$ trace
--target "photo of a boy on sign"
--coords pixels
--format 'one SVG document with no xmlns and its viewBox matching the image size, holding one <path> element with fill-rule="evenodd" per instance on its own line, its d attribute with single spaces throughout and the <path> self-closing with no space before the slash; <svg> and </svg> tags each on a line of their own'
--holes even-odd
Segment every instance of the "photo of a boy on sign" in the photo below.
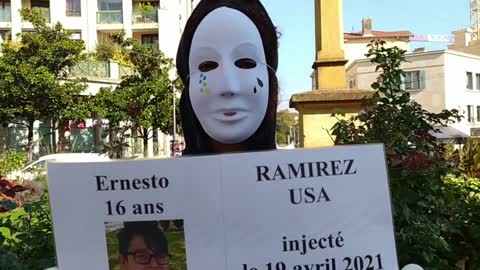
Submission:
<svg viewBox="0 0 480 270">
<path fill-rule="evenodd" d="M 142 270 L 146 269 L 157 270 L 182 270 L 186 269 L 186 263 L 185 244 L 183 227 L 178 225 L 180 223 L 176 220 L 174 221 L 147 221 L 117 222 L 111 222 L 105 224 L 108 249 L 110 270 Z"/>
</svg>

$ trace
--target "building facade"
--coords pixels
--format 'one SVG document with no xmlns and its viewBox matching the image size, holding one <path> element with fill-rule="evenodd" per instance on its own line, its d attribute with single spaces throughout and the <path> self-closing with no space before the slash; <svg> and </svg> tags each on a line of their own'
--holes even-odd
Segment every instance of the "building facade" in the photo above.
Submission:
<svg viewBox="0 0 480 270">
<path fill-rule="evenodd" d="M 460 122 L 450 125 L 455 129 L 466 135 L 478 135 L 480 130 L 480 56 L 449 50 L 439 50 L 441 51 L 421 52 L 417 52 L 406 54 L 406 60 L 401 67 L 406 73 L 404 78 L 403 89 L 410 92 L 412 99 L 421 104 L 423 108 L 429 111 L 438 113 L 444 109 L 458 109 L 464 117 Z M 375 66 L 367 59 L 360 59 L 354 61 L 347 69 L 347 78 L 353 81 L 352 88 L 365 89 L 370 89 L 372 83 L 376 81 L 379 73 L 375 71 Z"/>
<path fill-rule="evenodd" d="M 126 37 L 132 37 L 144 43 L 151 43 L 157 45 L 169 57 L 175 57 L 177 44 L 184 25 L 196 2 L 191 0 L 127 0 L 4 0 L 0 0 L 0 32 L 3 40 L 8 37 L 15 40 L 18 33 L 33 30 L 31 24 L 22 21 L 18 10 L 24 8 L 29 8 L 39 10 L 49 23 L 60 22 L 65 28 L 75 32 L 72 38 L 84 40 L 88 51 L 94 50 L 97 43 L 104 35 L 116 35 L 123 30 Z"/>
<path fill-rule="evenodd" d="M 17 40 L 17 34 L 24 32 L 33 31 L 32 25 L 21 20 L 19 9 L 27 8 L 39 10 L 49 24 L 60 22 L 66 29 L 73 31 L 72 39 L 80 39 L 84 41 L 87 51 L 93 51 L 103 39 L 113 37 L 123 33 L 126 38 L 135 38 L 143 44 L 150 44 L 163 52 L 167 57 L 175 58 L 178 44 L 186 21 L 199 0 L 30 0 L 0 0 L 0 41 L 7 39 Z M 101 87 L 116 87 L 121 81 L 121 77 L 130 71 L 118 63 L 111 61 L 91 61 L 78 67 L 79 74 L 87 78 L 88 88 L 84 95 L 95 95 Z M 68 125 L 71 131 L 70 140 L 74 152 L 87 152 L 98 151 L 99 147 L 105 140 L 99 127 L 95 125 L 95 119 L 87 119 L 83 125 Z M 18 126 L 11 126 L 6 128 L 0 127 L 0 151 L 6 148 L 21 149 L 25 142 L 25 130 Z M 149 143 L 149 150 L 150 156 L 159 155 L 170 156 L 170 144 L 171 136 L 158 133 Z M 52 132 L 49 128 L 49 123 L 43 123 L 37 120 L 34 140 L 38 140 L 35 151 L 41 155 L 46 153 L 50 150 L 42 149 L 42 145 L 51 145 L 53 136 L 43 136 Z M 133 146 L 142 144 L 139 142 L 132 142 Z M 142 149 L 132 151 L 141 153 Z"/>
<path fill-rule="evenodd" d="M 384 41 L 387 48 L 396 46 L 401 49 L 408 51 L 410 51 L 410 37 L 414 35 L 409 31 L 404 30 L 400 31 L 381 31 L 372 29 L 372 24 L 373 22 L 371 18 L 362 18 L 362 30 L 355 32 L 344 32 L 343 36 L 344 38 L 343 48 L 346 60 L 348 60 L 345 66 L 348 68 L 356 59 L 364 59 L 368 49 L 367 45 L 373 40 L 380 39 Z M 347 85 L 351 88 L 362 89 L 364 88 L 359 88 L 354 85 L 354 80 L 347 75 Z M 314 79 L 315 77 L 315 70 L 310 76 L 312 80 L 312 89 L 318 89 Z"/>
<path fill-rule="evenodd" d="M 380 31 L 372 29 L 372 19 L 368 18 L 364 18 L 362 21 L 362 30 L 357 32 L 344 32 L 344 44 L 345 56 L 348 61 L 346 66 L 348 67 L 352 62 L 358 59 L 363 59 L 368 51 L 367 45 L 373 40 L 380 39 L 384 41 L 387 48 L 396 46 L 401 49 L 408 51 L 410 51 L 410 37 L 414 35 L 409 31 L 404 30 L 400 31 Z"/>
</svg>

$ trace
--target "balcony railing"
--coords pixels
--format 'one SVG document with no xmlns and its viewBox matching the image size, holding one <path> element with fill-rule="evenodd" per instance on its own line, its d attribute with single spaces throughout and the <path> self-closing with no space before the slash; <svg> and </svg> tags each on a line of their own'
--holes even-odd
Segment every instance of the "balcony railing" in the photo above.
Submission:
<svg viewBox="0 0 480 270">
<path fill-rule="evenodd" d="M 6 8 L 1 8 L 0 11 L 0 22 L 11 22 L 11 11 L 10 7 Z"/>
<path fill-rule="evenodd" d="M 121 10 L 116 10 L 112 11 L 98 11 L 97 14 L 97 24 L 116 24 L 123 23 L 123 15 Z"/>
<path fill-rule="evenodd" d="M 109 63 L 110 62 L 106 61 L 87 60 L 81 62 L 76 66 L 73 69 L 73 75 L 79 76 L 98 77 L 109 78 L 110 76 L 110 70 Z"/>
<path fill-rule="evenodd" d="M 44 19 L 45 17 L 46 22 L 49 23 L 50 21 L 50 10 L 49 8 L 39 7 L 32 7 L 33 10 L 37 10 L 40 11 L 40 15 L 41 14 Z"/>
<path fill-rule="evenodd" d="M 135 10 L 132 15 L 132 19 L 133 23 L 154 23 L 158 22 L 158 15 L 157 10 L 153 10 L 145 12 L 139 11 L 141 10 Z"/>
<path fill-rule="evenodd" d="M 66 10 L 66 16 L 73 17 L 80 17 L 81 15 L 81 10 L 77 9 L 79 10 L 71 9 L 73 10 Z"/>
<path fill-rule="evenodd" d="M 134 71 L 132 67 L 127 66 L 123 65 L 119 65 L 119 74 L 120 78 L 122 78 L 126 76 L 129 76 L 134 74 Z"/>
</svg>

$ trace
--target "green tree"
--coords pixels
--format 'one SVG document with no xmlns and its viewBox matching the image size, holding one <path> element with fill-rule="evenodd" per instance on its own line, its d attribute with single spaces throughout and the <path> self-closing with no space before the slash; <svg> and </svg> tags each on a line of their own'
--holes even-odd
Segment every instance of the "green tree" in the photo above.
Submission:
<svg viewBox="0 0 480 270">
<path fill-rule="evenodd" d="M 417 103 L 411 100 L 408 92 L 401 90 L 403 72 L 399 67 L 404 60 L 405 51 L 395 47 L 385 49 L 383 41 L 374 41 L 369 46 L 369 51 L 367 55 L 376 66 L 376 70 L 381 70 L 378 80 L 371 85 L 377 91 L 370 100 L 365 102 L 361 114 L 346 120 L 339 120 L 332 129 L 336 144 L 384 143 L 385 148 L 391 188 L 396 241 L 399 259 L 401 265 L 413 262 L 420 264 L 428 269 L 456 269 L 456 263 L 462 259 L 460 228 L 463 222 L 462 218 L 474 214 L 473 209 L 466 208 L 458 199 L 462 197 L 462 189 L 452 189 L 453 184 L 445 179 L 448 174 L 455 171 L 445 159 L 445 147 L 437 143 L 433 134 L 438 126 L 443 126 L 453 121 L 459 121 L 460 117 L 457 110 L 445 110 L 439 113 L 432 113 L 425 110 Z M 460 207 L 464 212 L 460 218 L 458 212 Z"/>
<path fill-rule="evenodd" d="M 295 132 L 296 125 L 298 124 L 297 121 L 297 115 L 295 114 L 290 113 L 288 110 L 284 110 L 277 113 L 276 139 L 278 144 L 289 144 L 289 138 L 291 142 L 293 139 L 293 132 Z"/>
<path fill-rule="evenodd" d="M 22 9 L 21 14 L 23 19 L 32 23 L 34 28 L 34 32 L 24 32 L 19 37 L 19 41 L 15 42 L 9 41 L 2 44 L 2 53 L 0 57 L 0 124 L 6 125 L 10 123 L 24 124 L 28 129 L 28 142 L 26 146 L 28 161 L 32 160 L 34 121 L 39 120 L 48 121 L 52 123 L 62 123 L 64 119 L 83 119 L 89 116 L 88 111 L 76 97 L 87 87 L 77 79 L 69 79 L 70 69 L 81 60 L 84 47 L 83 41 L 75 41 L 70 39 L 72 33 L 64 28 L 58 23 L 50 27 L 46 25 L 45 19 L 38 12 L 28 9 Z"/>
<path fill-rule="evenodd" d="M 125 141 L 129 137 L 128 132 L 131 127 L 128 114 L 125 109 L 128 105 L 129 101 L 127 96 L 117 92 L 110 87 L 103 87 L 94 97 L 95 110 L 102 118 L 107 119 L 108 122 L 109 142 L 103 146 L 102 152 L 108 153 L 111 158 L 116 158 L 120 159 L 123 158 L 124 149 L 130 145 Z"/>
<path fill-rule="evenodd" d="M 24 152 L 10 151 L 6 151 L 0 154 L 0 176 L 5 176 L 12 172 L 13 172 L 20 169 L 24 166 L 26 157 L 26 153 Z"/>
<path fill-rule="evenodd" d="M 178 91 L 181 86 L 177 80 L 175 84 L 170 78 L 173 67 L 172 59 L 166 58 L 162 52 L 152 46 L 144 45 L 133 39 L 127 39 L 123 44 L 128 53 L 129 59 L 134 66 L 132 75 L 126 76 L 115 90 L 109 89 L 102 89 L 99 94 L 95 97 L 96 109 L 101 116 L 109 120 L 109 131 L 117 133 L 124 134 L 127 128 L 133 130 L 133 136 L 142 138 L 144 147 L 144 156 L 148 157 L 148 141 L 153 135 L 152 128 L 157 128 L 166 133 L 170 133 L 173 125 L 173 92 L 175 88 Z M 121 151 L 123 147 L 127 146 L 122 137 L 112 140 L 113 145 L 109 145 L 110 149 L 116 149 Z"/>
</svg>

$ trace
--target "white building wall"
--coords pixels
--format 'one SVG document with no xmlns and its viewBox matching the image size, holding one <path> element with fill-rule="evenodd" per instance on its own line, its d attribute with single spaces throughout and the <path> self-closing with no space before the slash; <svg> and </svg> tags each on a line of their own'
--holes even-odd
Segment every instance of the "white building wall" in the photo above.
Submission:
<svg viewBox="0 0 480 270">
<path fill-rule="evenodd" d="M 123 24 L 101 25 L 97 25 L 97 13 L 98 9 L 97 0 L 81 0 L 81 16 L 75 17 L 66 15 L 66 0 L 50 0 L 50 18 L 52 23 L 60 22 L 67 29 L 77 32 L 81 32 L 81 37 L 85 42 L 87 51 L 94 50 L 97 43 L 97 30 L 101 29 L 114 31 L 125 31 L 127 37 L 133 37 L 133 29 L 132 20 L 133 4 L 132 0 L 122 1 Z M 180 38 L 180 34 L 183 29 L 186 22 L 194 7 L 198 4 L 199 0 L 169 0 L 167 1 L 161 1 L 161 8 L 159 11 L 159 18 L 158 29 L 160 48 L 170 57 L 174 57 L 178 44 Z M 11 0 L 11 22 L 2 23 L 2 27 L 11 28 L 12 39 L 16 39 L 16 34 L 32 28 L 31 24 L 23 23 L 18 11 L 22 8 L 31 8 L 31 0 Z"/>
<path fill-rule="evenodd" d="M 431 52 L 424 52 L 408 54 L 406 61 L 402 65 L 402 69 L 406 72 L 418 71 L 422 72 L 425 87 L 422 89 L 410 91 L 411 98 L 421 104 L 423 108 L 431 112 L 438 113 L 445 109 L 446 104 L 445 100 L 444 67 L 444 51 L 433 51 Z"/>
<path fill-rule="evenodd" d="M 375 71 L 375 66 L 367 59 L 355 60 L 347 69 L 346 72 L 347 82 L 347 86 L 350 86 L 350 81 L 353 81 L 351 89 L 362 89 L 366 90 L 371 89 L 371 84 L 376 81 L 379 73 Z"/>
<path fill-rule="evenodd" d="M 445 55 L 445 80 L 446 109 L 458 109 L 463 113 L 464 117 L 460 123 L 453 125 L 458 129 L 467 134 L 470 134 L 470 128 L 480 128 L 480 123 L 477 119 L 477 106 L 480 106 L 480 90 L 476 90 L 475 74 L 480 74 L 480 57 L 451 51 L 447 51 Z M 473 90 L 467 89 L 466 74 L 467 71 L 473 73 Z M 468 123 L 467 118 L 467 105 L 472 105 L 474 122 L 472 123 Z"/>
<path fill-rule="evenodd" d="M 159 27 L 158 31 L 159 47 L 162 52 L 168 57 L 175 59 L 179 41 L 181 36 L 181 25 L 180 16 L 178 12 L 179 8 L 172 5 L 168 7 L 169 9 L 162 10 L 158 10 L 158 23 Z"/>
<path fill-rule="evenodd" d="M 11 21 L 12 19 L 11 25 L 12 29 L 11 27 L 12 40 L 16 40 L 18 32 L 19 33 L 21 33 L 21 25 L 22 27 L 21 17 L 19 11 L 22 8 L 20 0 L 12 0 L 11 3 Z"/>
<path fill-rule="evenodd" d="M 128 1 L 122 1 L 122 5 L 123 25 L 123 30 L 125 33 L 126 38 L 132 38 L 133 35 L 132 30 L 132 14 L 133 10 L 132 1 L 130 0 Z"/>
<path fill-rule="evenodd" d="M 348 67 L 354 61 L 360 59 L 365 59 L 365 54 L 369 51 L 367 46 L 370 42 L 370 39 L 363 40 L 350 40 L 344 43 L 344 47 L 345 57 L 348 61 L 345 67 Z M 396 46 L 408 52 L 410 51 L 410 45 L 408 42 L 396 40 L 392 41 L 385 38 L 386 43 L 385 46 L 387 48 Z"/>
<path fill-rule="evenodd" d="M 97 15 L 96 13 L 98 9 L 97 6 L 97 1 L 93 1 L 82 1 L 82 18 L 84 18 L 84 24 L 83 22 L 84 27 L 82 29 L 82 38 L 85 42 L 87 51 L 91 51 L 94 50 L 97 42 L 97 26 L 96 28 Z"/>
<path fill-rule="evenodd" d="M 476 89 L 476 74 L 480 74 L 480 56 L 471 55 L 452 51 L 433 51 L 408 54 L 406 58 L 408 62 L 402 63 L 402 69 L 406 72 L 420 70 L 425 73 L 425 89 L 417 91 L 410 91 L 412 99 L 421 104 L 423 108 L 431 112 L 439 112 L 444 109 L 457 109 L 464 117 L 461 122 L 450 125 L 466 134 L 470 134 L 471 128 L 480 128 L 480 122 L 477 118 L 477 106 L 480 106 L 480 89 Z M 347 70 L 347 80 L 355 80 L 355 89 L 371 89 L 370 85 L 377 79 L 379 73 L 375 71 L 375 66 L 366 59 L 362 59 L 354 62 Z M 466 76 L 467 71 L 472 72 L 473 80 L 473 90 L 467 89 Z M 474 123 L 469 123 L 467 119 L 467 105 L 472 105 Z"/>
</svg>

